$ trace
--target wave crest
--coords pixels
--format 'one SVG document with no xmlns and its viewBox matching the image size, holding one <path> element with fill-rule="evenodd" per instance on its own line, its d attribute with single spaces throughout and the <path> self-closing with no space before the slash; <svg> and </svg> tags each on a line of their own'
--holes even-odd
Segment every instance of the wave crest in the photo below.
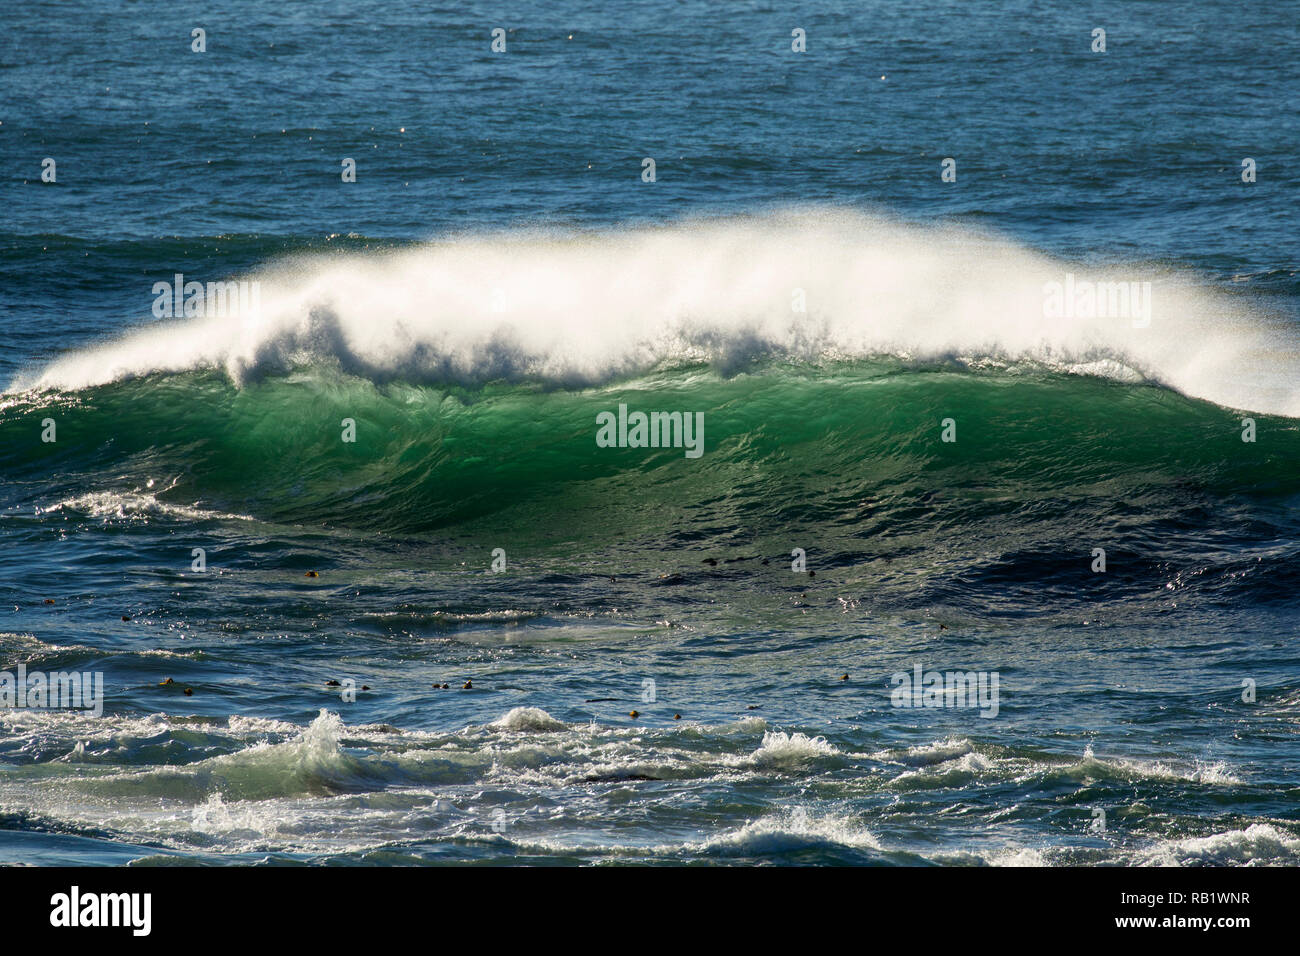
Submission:
<svg viewBox="0 0 1300 956">
<path fill-rule="evenodd" d="M 257 303 L 237 314 L 149 326 L 110 343 L 71 354 L 12 383 L 11 389 L 80 389 L 157 373 L 220 369 L 236 383 L 299 365 L 325 363 L 373 380 L 461 383 L 527 379 L 565 385 L 592 384 L 670 364 L 706 361 L 730 370 L 756 359 L 837 360 L 889 355 L 920 360 L 1038 362 L 1066 372 L 1153 380 L 1224 406 L 1300 417 L 1300 354 L 1293 334 L 1274 327 L 1234 297 L 1200 288 L 1187 278 L 1128 267 L 1091 269 L 1063 263 L 1008 241 L 953 227 L 920 227 L 844 211 L 816 210 L 595 232 L 520 231 L 449 238 L 383 256 L 343 256 L 280 262 L 251 277 L 262 289 Z M 1080 283 L 1151 282 L 1148 318 L 1049 318 L 1046 288 L 1067 278 Z"/>
</svg>

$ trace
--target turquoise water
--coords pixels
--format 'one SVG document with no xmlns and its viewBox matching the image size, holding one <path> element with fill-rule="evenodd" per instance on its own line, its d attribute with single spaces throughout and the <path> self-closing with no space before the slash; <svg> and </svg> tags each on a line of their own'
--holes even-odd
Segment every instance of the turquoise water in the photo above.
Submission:
<svg viewBox="0 0 1300 956">
<path fill-rule="evenodd" d="M 0 709 L 0 861 L 43 863 L 432 863 L 1293 864 L 1300 860 L 1300 641 L 1300 370 L 1297 196 L 1283 166 L 1297 147 L 1293 70 L 1299 40 L 1286 9 L 1204 4 L 1009 5 L 977 14 L 943 3 L 835 5 L 803 18 L 761 4 L 585 11 L 575 5 L 410 12 L 382 5 L 217 4 L 199 22 L 169 5 L 57 4 L 12 14 L 0 51 L 0 330 L 0 672 L 102 674 L 102 711 Z M 701 447 L 601 447 L 599 421 L 621 410 L 701 416 Z M 242 305 L 168 318 L 154 288 L 180 273 L 189 281 L 248 283 Z M 1134 288 L 1133 314 L 1052 314 L 1044 290 L 1066 282 Z M 916 671 L 978 675 L 986 695 L 959 707 L 896 692 Z M 792 28 L 807 29 L 808 52 L 790 53 Z M 207 53 L 189 52 L 193 27 L 207 29 Z M 506 53 L 489 51 L 494 26 L 508 28 Z M 1095 26 L 1107 29 L 1107 52 L 1089 51 Z"/>
</svg>

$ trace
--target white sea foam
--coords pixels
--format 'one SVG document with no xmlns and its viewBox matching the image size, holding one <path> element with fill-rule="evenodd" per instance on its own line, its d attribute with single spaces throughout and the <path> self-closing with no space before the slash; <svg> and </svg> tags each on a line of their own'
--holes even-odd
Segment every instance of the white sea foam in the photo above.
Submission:
<svg viewBox="0 0 1300 956">
<path fill-rule="evenodd" d="M 840 845 L 860 849 L 878 850 L 883 848 L 873 833 L 848 818 L 832 814 L 819 815 L 796 810 L 763 817 L 735 829 L 724 831 L 692 849 L 730 853 L 759 854 L 779 852 L 820 844 Z"/>
<path fill-rule="evenodd" d="M 926 744 L 913 746 L 901 752 L 884 751 L 874 755 L 878 759 L 892 759 L 913 766 L 926 766 L 942 763 L 970 753 L 974 750 L 974 744 L 967 738 L 950 737 Z"/>
<path fill-rule="evenodd" d="M 1242 782 L 1224 761 L 1210 763 L 1199 761 L 1186 762 L 1132 758 L 1097 758 L 1090 744 L 1085 749 L 1082 761 L 1070 769 L 1079 772 L 1097 772 L 1104 776 L 1118 775 L 1135 779 L 1164 780 L 1178 780 L 1196 783 L 1227 786 L 1237 785 Z"/>
<path fill-rule="evenodd" d="M 345 726 L 336 714 L 324 710 L 307 726 L 258 717 L 198 718 L 166 716 L 90 718 L 40 714 L 34 726 L 0 717 L 4 731 L 31 734 L 54 759 L 9 768 L 0 811 L 112 833 L 181 851 L 339 853 L 404 851 L 415 833 L 420 841 L 488 841 L 547 852 L 618 857 L 769 856 L 820 848 L 882 850 L 869 817 L 788 803 L 761 814 L 724 814 L 714 821 L 689 812 L 690 829 L 667 839 L 648 825 L 627 830 L 606 823 L 611 790 L 620 800 L 643 787 L 658 807 L 664 781 L 706 780 L 716 784 L 834 760 L 852 762 L 860 755 L 840 753 L 823 739 L 800 733 L 765 732 L 756 751 L 752 739 L 738 740 L 734 723 L 658 734 L 644 728 L 567 726 L 538 708 L 517 707 L 490 723 L 455 730 L 395 732 L 385 725 Z M 927 856 L 935 862 L 1046 865 L 1107 861 L 1146 865 L 1231 864 L 1261 865 L 1300 863 L 1300 836 L 1288 821 L 1256 819 L 1204 836 L 1148 837 L 1112 843 L 1091 835 L 1079 841 L 1022 844 L 1015 833 L 988 830 L 989 840 L 1011 837 L 1010 842 L 934 852 L 890 837 L 889 850 Z M 990 771 L 1003 781 L 1011 774 L 1032 792 L 1045 772 L 1215 783 L 1224 770 L 1201 765 L 1101 760 L 1090 753 L 1073 761 L 981 756 L 969 738 L 953 737 L 884 753 L 883 759 L 904 771 L 902 776 L 869 781 L 852 793 L 914 792 Z M 198 731 L 212 738 L 198 745 L 205 752 L 224 735 L 237 749 L 177 765 L 122 765 L 128 753 Z M 505 809 L 507 827 L 495 827 L 497 807 Z"/>
<path fill-rule="evenodd" d="M 1140 853 L 1135 862 L 1143 865 L 1174 866 L 1191 864 L 1248 865 L 1263 863 L 1296 865 L 1300 860 L 1300 837 L 1275 825 L 1255 822 L 1244 829 L 1231 830 L 1202 837 L 1168 840 Z"/>
<path fill-rule="evenodd" d="M 223 370 L 233 380 L 307 361 L 330 361 L 361 375 L 473 381 L 528 376 L 564 383 L 598 382 L 672 361 L 706 360 L 728 366 L 751 357 L 848 358 L 885 354 L 925 360 L 955 358 L 1044 363 L 1057 369 L 1131 380 L 1143 376 L 1220 405 L 1300 417 L 1300 352 L 1294 334 L 1235 296 L 1202 288 L 1189 278 L 1117 266 L 1101 270 L 1063 263 L 1011 242 L 952 227 L 923 228 L 844 211 L 817 210 L 590 233 L 525 231 L 453 237 L 396 253 L 279 262 L 255 276 L 262 288 L 261 305 L 236 318 L 204 318 L 150 326 L 100 346 L 72 353 L 14 380 L 10 390 L 32 388 L 76 390 L 133 376 L 207 368 Z M 1069 273 L 1083 283 L 1152 281 L 1149 326 L 1126 318 L 1049 318 L 1043 289 Z M 806 298 L 806 313 L 793 310 L 798 289 Z"/>
<path fill-rule="evenodd" d="M 514 731 L 551 732 L 566 730 L 568 725 L 539 708 L 531 707 L 515 707 L 489 725 L 493 728 Z"/>
<path fill-rule="evenodd" d="M 836 754 L 836 748 L 822 737 L 811 737 L 799 732 L 791 734 L 770 731 L 765 733 L 761 745 L 753 754 L 751 758 L 754 763 L 761 766 L 789 767 L 807 763 L 820 757 Z"/>
<path fill-rule="evenodd" d="M 223 519 L 236 520 L 253 520 L 246 516 L 205 510 L 190 506 L 161 502 L 152 493 L 100 491 L 87 493 L 60 501 L 45 508 L 38 509 L 38 513 L 69 511 L 109 520 L 142 520 L 157 516 L 172 517 L 191 521 Z"/>
</svg>

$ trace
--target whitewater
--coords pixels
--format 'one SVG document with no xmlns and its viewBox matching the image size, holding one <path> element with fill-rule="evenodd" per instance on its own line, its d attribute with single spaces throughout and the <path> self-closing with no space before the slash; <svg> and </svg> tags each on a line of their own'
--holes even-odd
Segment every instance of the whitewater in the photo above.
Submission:
<svg viewBox="0 0 1300 956">
<path fill-rule="evenodd" d="M 999 236 L 954 226 L 923 226 L 842 209 L 820 209 L 583 231 L 529 229 L 448 235 L 401 251 L 289 258 L 237 278 L 259 284 L 262 294 L 252 307 L 208 317 L 154 323 L 15 375 L 8 392 L 76 391 L 136 377 L 213 369 L 240 385 L 307 365 L 326 365 L 369 380 L 462 385 L 530 381 L 574 389 L 661 369 L 705 361 L 725 373 L 746 368 L 756 360 L 810 363 L 891 356 L 914 362 L 956 361 L 969 366 L 1033 364 L 1056 371 L 1159 384 L 1228 408 L 1300 418 L 1300 343 L 1293 326 L 1248 295 L 1230 295 L 1181 270 L 1155 262 L 1088 265 L 1061 261 Z M 1150 283 L 1149 316 L 1055 316 L 1050 303 L 1051 287 L 1069 284 Z"/>
</svg>

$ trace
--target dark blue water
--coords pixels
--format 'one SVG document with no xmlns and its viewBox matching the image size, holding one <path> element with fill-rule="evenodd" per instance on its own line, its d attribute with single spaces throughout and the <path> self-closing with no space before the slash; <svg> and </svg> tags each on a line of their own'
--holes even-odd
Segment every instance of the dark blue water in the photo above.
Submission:
<svg viewBox="0 0 1300 956">
<path fill-rule="evenodd" d="M 1216 3 L 965 4 L 830 4 L 798 15 L 768 4 L 466 5 L 452 13 L 377 3 L 273 4 L 53 3 L 7 10 L 0 57 L 0 668 L 102 674 L 103 715 L 20 707 L 0 711 L 0 860 L 113 864 L 170 857 L 272 862 L 1295 863 L 1300 856 L 1300 647 L 1296 635 L 1300 548 L 1300 203 L 1293 173 L 1300 45 L 1294 6 Z M 596 415 L 619 407 L 703 414 L 704 451 L 599 447 Z M 1043 288 L 1066 279 L 1151 283 L 1150 314 L 1060 320 L 1043 310 Z M 917 668 L 997 678 L 996 706 L 896 707 L 894 677 Z M 158 319 L 155 283 L 256 282 L 250 307 Z"/>
</svg>

